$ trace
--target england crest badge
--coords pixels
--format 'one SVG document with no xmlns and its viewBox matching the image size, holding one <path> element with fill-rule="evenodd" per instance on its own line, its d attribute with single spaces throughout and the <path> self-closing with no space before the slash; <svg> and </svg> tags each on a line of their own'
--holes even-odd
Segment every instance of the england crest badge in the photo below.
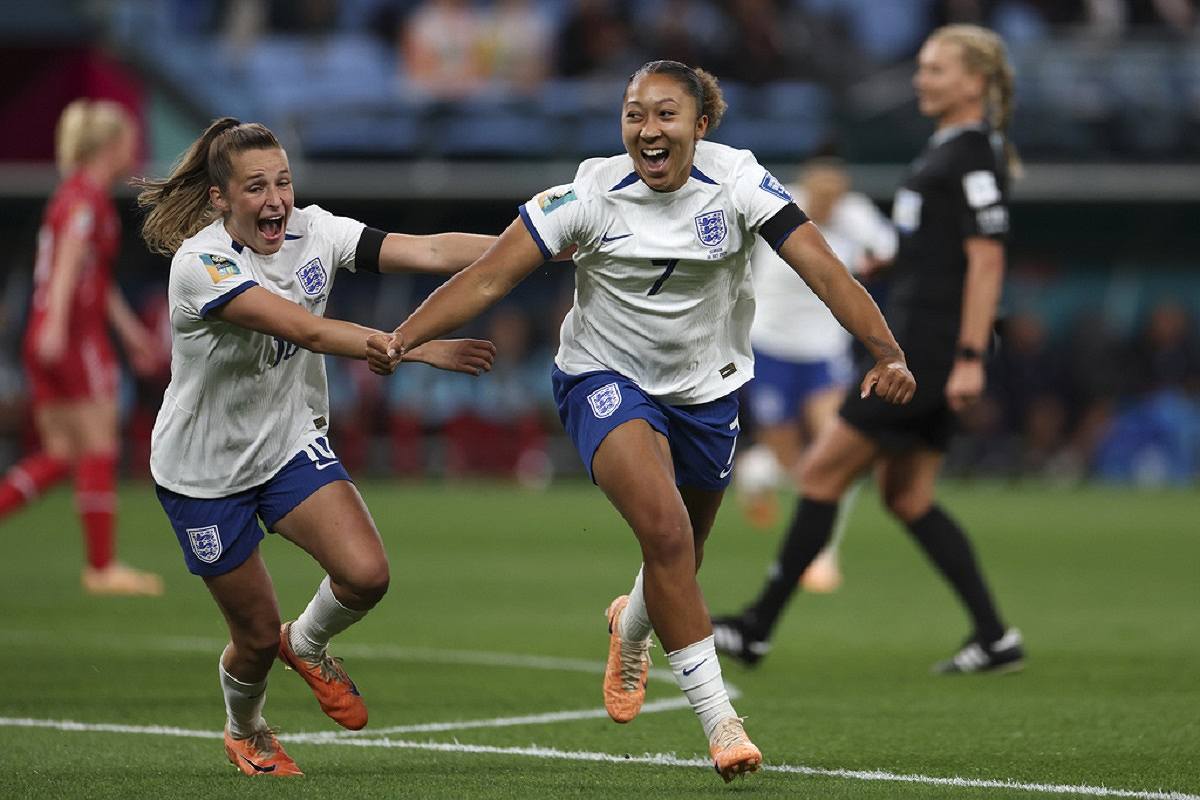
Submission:
<svg viewBox="0 0 1200 800">
<path fill-rule="evenodd" d="M 298 270 L 296 274 L 306 295 L 313 296 L 318 295 L 327 285 L 327 275 L 319 257 L 313 259 Z"/>
<path fill-rule="evenodd" d="M 587 398 L 595 417 L 602 419 L 609 417 L 619 408 L 622 399 L 618 384 L 614 382 L 605 385 L 589 394 Z"/>
<path fill-rule="evenodd" d="M 714 247 L 722 242 L 726 237 L 728 231 L 723 210 L 719 209 L 714 211 L 707 212 L 696 216 L 694 221 L 700 242 L 707 247 Z"/>
<path fill-rule="evenodd" d="M 213 525 L 201 528 L 188 528 L 187 532 L 193 552 L 201 562 L 212 564 L 222 555 L 222 544 L 219 534 L 219 526 Z"/>
</svg>

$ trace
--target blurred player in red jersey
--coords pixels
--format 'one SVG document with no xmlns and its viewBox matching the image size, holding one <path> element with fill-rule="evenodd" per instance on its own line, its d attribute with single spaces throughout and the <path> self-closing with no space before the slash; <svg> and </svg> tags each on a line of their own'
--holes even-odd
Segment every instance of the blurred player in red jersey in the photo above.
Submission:
<svg viewBox="0 0 1200 800">
<path fill-rule="evenodd" d="M 118 448 L 117 400 L 118 364 L 107 328 L 111 322 L 136 372 L 153 372 L 163 357 L 153 335 L 145 329 L 113 283 L 112 270 L 119 246 L 119 219 L 109 192 L 116 182 L 126 177 L 134 162 L 139 137 L 133 119 L 118 103 L 82 99 L 72 102 L 61 114 L 56 133 L 56 156 L 63 180 L 46 206 L 39 234 L 32 303 L 23 346 L 23 359 L 29 380 L 34 419 L 42 449 L 20 461 L 0 481 L 0 520 L 20 508 L 74 472 L 76 504 L 85 535 L 87 562 L 82 574 L 83 587 L 91 594 L 159 595 L 163 584 L 157 575 L 135 570 L 115 560 L 115 477 Z"/>
</svg>

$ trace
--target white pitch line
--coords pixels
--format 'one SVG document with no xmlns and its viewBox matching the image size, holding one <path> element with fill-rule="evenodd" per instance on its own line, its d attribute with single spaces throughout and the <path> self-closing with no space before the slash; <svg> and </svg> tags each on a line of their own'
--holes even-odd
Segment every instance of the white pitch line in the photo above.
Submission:
<svg viewBox="0 0 1200 800">
<path fill-rule="evenodd" d="M 569 710 L 530 715 L 459 721 L 414 724 L 359 731 L 327 731 L 311 733 L 299 733 L 281 736 L 289 741 L 320 741 L 360 736 L 380 736 L 402 733 L 422 733 L 546 724 L 587 719 L 607 718 L 607 712 L 601 708 Z M 687 698 L 682 696 L 645 703 L 640 713 L 644 714 L 689 708 L 690 704 Z"/>
<path fill-rule="evenodd" d="M 830 769 L 797 765 L 764 765 L 763 770 L 769 772 L 862 781 L 944 786 L 974 789 L 999 789 L 1051 794 L 1067 794 L 1095 797 L 1131 798 L 1135 800 L 1200 800 L 1200 795 L 1174 791 L 1152 791 L 1119 789 L 1101 786 L 933 776 L 876 770 Z M 574 751 L 535 746 L 525 747 L 508 747 L 442 742 L 355 738 L 331 738 L 322 740 L 304 739 L 305 744 L 417 750 L 452 753 L 502 755 L 573 761 L 711 769 L 711 761 L 700 758 L 681 758 L 669 753 L 626 755 L 589 751 Z M 17 727 L 52 729 L 68 732 L 91 732 L 160 735 L 213 739 L 220 738 L 222 733 L 168 727 L 81 723 L 74 721 L 0 717 L 0 727 Z M 280 737 L 287 740 L 299 739 L 295 737 Z"/>
</svg>

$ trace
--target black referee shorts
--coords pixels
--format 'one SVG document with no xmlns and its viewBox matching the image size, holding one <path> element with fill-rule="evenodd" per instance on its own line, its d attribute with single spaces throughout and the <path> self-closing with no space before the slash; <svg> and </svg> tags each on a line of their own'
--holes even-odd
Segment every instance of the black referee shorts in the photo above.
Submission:
<svg viewBox="0 0 1200 800">
<path fill-rule="evenodd" d="M 859 395 L 859 381 L 852 385 L 840 409 L 840 416 L 851 426 L 880 445 L 886 452 L 900 452 L 917 449 L 930 449 L 945 452 L 957 427 L 957 416 L 947 404 L 944 392 L 949 373 L 947 369 L 913 370 L 918 385 L 914 397 L 908 404 L 897 405 L 886 402 L 873 394 L 863 400 Z"/>
</svg>

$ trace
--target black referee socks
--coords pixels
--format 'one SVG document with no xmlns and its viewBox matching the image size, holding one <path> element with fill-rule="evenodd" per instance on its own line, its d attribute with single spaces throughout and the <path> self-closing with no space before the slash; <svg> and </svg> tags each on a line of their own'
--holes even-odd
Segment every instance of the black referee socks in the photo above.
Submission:
<svg viewBox="0 0 1200 800">
<path fill-rule="evenodd" d="M 999 618 L 968 539 L 960 528 L 936 503 L 921 517 L 909 523 L 907 527 L 930 559 L 951 585 L 967 608 L 974 623 L 976 636 L 983 642 L 995 642 L 1004 636 L 1004 627 Z"/>
<path fill-rule="evenodd" d="M 747 631 L 754 639 L 763 640 L 767 638 L 796 588 L 799 578 L 829 541 L 833 530 L 839 504 L 801 497 L 776 561 L 772 566 L 767 583 L 758 599 L 744 614 Z"/>
</svg>

